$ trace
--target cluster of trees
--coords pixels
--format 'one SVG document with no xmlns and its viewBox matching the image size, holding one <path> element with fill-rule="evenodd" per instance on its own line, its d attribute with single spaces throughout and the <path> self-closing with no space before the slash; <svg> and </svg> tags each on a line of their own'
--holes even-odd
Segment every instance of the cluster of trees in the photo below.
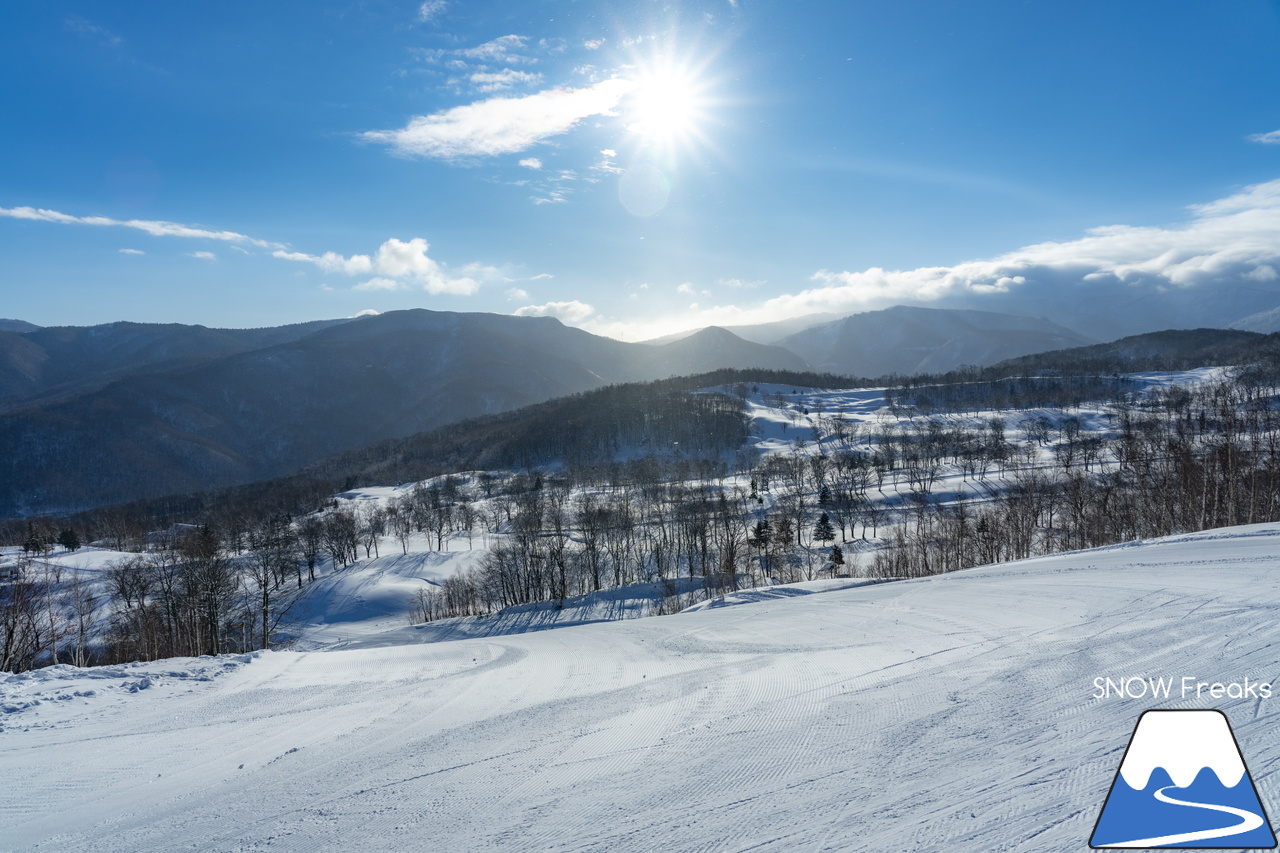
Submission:
<svg viewBox="0 0 1280 853">
<path fill-rule="evenodd" d="M 928 384 L 918 381 L 885 391 L 886 404 L 892 407 L 908 406 L 921 414 L 1033 409 L 1049 407 L 1060 408 L 1077 408 L 1087 401 L 1119 401 L 1134 396 L 1139 386 L 1135 381 L 1123 375 L 1084 372 L 1043 375 L 1008 376 L 996 380 L 976 378 L 971 381 Z"/>
<path fill-rule="evenodd" d="M 742 479 L 556 482 L 520 498 L 510 539 L 489 552 L 481 565 L 420 596 L 416 606 L 421 620 L 487 612 L 526 602 L 551 600 L 642 579 L 703 578 L 708 590 L 861 571 L 877 577 L 915 577 L 1042 554 L 1228 525 L 1280 519 L 1280 419 L 1275 408 L 1276 388 L 1264 383 L 1228 379 L 1189 390 L 1177 386 L 1136 399 L 1130 385 L 1092 376 L 1069 382 L 1056 377 L 1023 386 L 1060 402 L 1081 403 L 1081 387 L 1107 396 L 1109 429 L 1090 431 L 1077 413 L 1037 411 L 976 419 L 917 416 L 868 425 L 786 403 L 808 427 L 813 441 L 798 436 L 790 452 L 765 456 Z M 960 493 L 939 487 L 959 475 Z M 968 383 L 953 398 L 983 392 Z"/>
<path fill-rule="evenodd" d="M 1082 432 L 1066 420 L 1047 465 L 1031 454 L 1002 476 L 1002 487 L 983 500 L 917 501 L 892 530 L 887 547 L 878 550 L 869 568 L 872 574 L 889 577 L 920 576 L 972 566 L 1191 531 L 1280 519 L 1280 415 L 1277 411 L 1277 389 L 1273 385 L 1227 380 L 1189 389 L 1175 387 L 1151 395 L 1141 406 L 1116 405 L 1114 434 L 1103 437 Z"/>
<path fill-rule="evenodd" d="M 113 570 L 99 596 L 76 575 L 61 576 L 47 552 L 70 526 L 30 524 L 15 538 L 26 550 L 0 591 L 0 669 L 19 669 L 53 661 L 106 662 L 265 648 L 282 637 L 299 594 L 326 570 L 335 571 L 418 536 L 432 549 L 447 550 L 463 533 L 486 548 L 474 567 L 420 593 L 414 603 L 417 620 L 486 613 L 531 602 L 552 601 L 640 581 L 692 579 L 712 594 L 746 585 L 804 580 L 826 573 L 913 577 L 1046 553 L 1280 517 L 1280 423 L 1277 372 L 1256 366 L 1231 378 L 1189 389 L 1174 387 L 1137 397 L 1125 379 L 1097 374 L 961 382 L 898 389 L 882 418 L 862 422 L 800 403 L 801 395 L 770 394 L 795 425 L 789 450 L 754 459 L 733 453 L 745 437 L 744 398 L 757 387 L 739 383 L 718 394 L 670 395 L 646 422 L 625 411 L 596 413 L 591 452 L 569 457 L 557 468 L 445 475 L 422 482 L 388 502 L 326 497 L 318 512 L 285 513 L 273 502 L 232 501 L 203 512 L 201 522 L 150 535 L 119 510 L 98 514 L 89 535 L 137 554 Z M 1065 408 L 1102 399 L 1105 416 L 1093 414 L 1095 430 Z M 964 417 L 939 413 L 998 409 L 1015 398 L 1040 408 Z M 107 641 L 96 653 L 85 640 L 105 623 Z M 687 428 L 676 424 L 691 398 Z M 636 449 L 625 462 L 615 451 Z"/>
</svg>

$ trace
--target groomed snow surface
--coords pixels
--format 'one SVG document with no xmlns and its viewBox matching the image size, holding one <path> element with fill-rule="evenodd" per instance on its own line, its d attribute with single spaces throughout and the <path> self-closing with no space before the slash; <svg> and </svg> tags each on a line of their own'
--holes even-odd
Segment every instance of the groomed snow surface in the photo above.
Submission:
<svg viewBox="0 0 1280 853">
<path fill-rule="evenodd" d="M 1137 718 L 1146 707 L 1222 708 L 1230 719 L 1265 806 L 1276 815 L 1280 699 L 1095 699 L 1093 678 L 1139 676 L 1280 682 L 1280 525 L 1259 525 L 976 569 L 933 578 L 839 588 L 661 616 L 450 639 L 433 630 L 392 627 L 379 646 L 367 631 L 358 647 L 180 660 L 89 670 L 58 667 L 0 680 L 0 848 L 16 850 L 587 851 L 1083 851 Z"/>
</svg>

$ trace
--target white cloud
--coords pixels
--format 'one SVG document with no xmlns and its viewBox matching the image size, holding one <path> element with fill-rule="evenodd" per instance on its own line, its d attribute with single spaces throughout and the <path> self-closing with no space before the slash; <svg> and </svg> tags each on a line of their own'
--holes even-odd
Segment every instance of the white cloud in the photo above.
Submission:
<svg viewBox="0 0 1280 853">
<path fill-rule="evenodd" d="M 530 281 L 546 280 L 554 278 L 553 274 L 546 273 L 542 273 L 531 277 Z"/>
<path fill-rule="evenodd" d="M 256 239 L 231 231 L 217 231 L 165 221 L 135 220 L 118 220 L 101 216 L 79 217 L 51 210 L 24 206 L 13 208 L 0 208 L 0 217 L 59 223 L 130 228 L 143 231 L 154 236 L 171 236 L 210 239 L 234 243 L 244 243 L 264 248 L 283 249 L 281 244 Z"/>
<path fill-rule="evenodd" d="M 735 278 L 720 278 L 716 282 L 723 286 L 738 288 L 755 288 L 766 283 L 764 280 L 746 280 Z"/>
<path fill-rule="evenodd" d="M 408 286 L 394 279 L 382 277 L 375 277 L 355 285 L 352 289 L 358 291 L 390 291 L 403 290 L 408 288 Z"/>
<path fill-rule="evenodd" d="M 195 251 L 188 254 L 192 257 L 205 260 L 217 260 L 217 256 L 213 252 L 205 251 Z"/>
<path fill-rule="evenodd" d="M 848 313 L 878 309 L 905 302 L 956 304 L 980 308 L 985 297 L 1028 295 L 1032 305 L 1050 296 L 1060 304 L 1080 298 L 1099 300 L 1100 310 L 1109 310 L 1108 293 L 1114 293 L 1126 303 L 1141 296 L 1243 281 L 1269 285 L 1280 280 L 1280 184 L 1280 180 L 1252 186 L 1222 199 L 1189 208 L 1191 214 L 1185 223 L 1166 227 L 1110 226 L 1091 229 L 1080 239 L 1030 245 L 995 257 L 942 266 L 905 270 L 819 271 L 812 276 L 816 286 L 796 293 L 787 293 L 749 305 L 710 305 L 664 317 L 616 319 L 594 315 L 582 328 L 626 340 L 644 340 L 677 331 L 712 325 L 752 325 L 821 312 Z"/>
<path fill-rule="evenodd" d="M 459 55 L 469 58 L 498 63 L 516 63 L 537 61 L 516 52 L 523 49 L 528 41 L 527 37 L 512 34 L 502 36 L 475 47 L 454 51 Z"/>
<path fill-rule="evenodd" d="M 1044 285 L 1048 283 L 1111 280 L 1123 284 L 1148 284 L 1165 288 L 1189 288 L 1236 276 L 1266 276 L 1261 267 L 1280 262 L 1280 184 L 1279 180 L 1253 186 L 1217 201 L 1191 207 L 1191 221 L 1176 227 L 1107 226 L 1090 229 L 1082 239 L 1031 245 L 991 259 L 970 261 L 950 266 L 888 271 L 876 267 L 857 272 L 818 271 L 812 278 L 823 286 L 773 299 L 764 304 L 779 317 L 822 311 L 858 310 L 873 303 L 888 304 L 898 301 L 929 301 L 958 294 L 1004 292 L 1036 282 Z"/>
<path fill-rule="evenodd" d="M 118 250 L 120 254 L 135 255 L 145 255 L 145 251 L 129 248 L 123 248 Z"/>
<path fill-rule="evenodd" d="M 362 136 L 365 140 L 387 144 L 400 154 L 448 160 L 467 157 L 490 156 L 522 151 L 543 140 L 569 131 L 584 118 L 595 115 L 611 115 L 619 102 L 634 84 L 621 78 L 613 78 L 585 88 L 556 88 L 517 98 L 496 97 L 414 118 L 403 129 L 365 132 Z"/>
<path fill-rule="evenodd" d="M 524 289 L 516 287 L 511 287 L 504 293 L 509 301 L 526 301 L 530 299 L 530 294 Z"/>
<path fill-rule="evenodd" d="M 310 255 L 305 253 L 277 250 L 272 253 L 274 257 L 287 260 L 309 262 L 328 272 L 340 272 L 349 275 L 358 275 L 367 274 L 373 271 L 373 262 L 369 255 L 354 255 L 348 258 L 331 251 L 318 256 Z"/>
<path fill-rule="evenodd" d="M 418 18 L 420 22 L 430 22 L 444 11 L 447 5 L 446 0 L 427 0 L 420 5 L 418 12 Z"/>
<path fill-rule="evenodd" d="M 538 158 L 527 158 L 519 160 L 519 165 L 528 169 L 537 170 L 541 169 L 543 165 L 541 160 Z"/>
<path fill-rule="evenodd" d="M 591 39 L 583 42 L 583 47 L 589 50 L 595 50 L 601 47 L 606 41 L 603 37 L 596 39 Z"/>
<path fill-rule="evenodd" d="M 1251 134 L 1245 138 L 1249 141 L 1264 144 L 1280 144 L 1280 130 L 1270 132 Z"/>
<path fill-rule="evenodd" d="M 377 311 L 376 309 L 368 308 L 369 309 L 364 309 L 351 316 L 351 319 L 368 316 L 379 316 L 381 312 Z"/>
<path fill-rule="evenodd" d="M 513 70 L 508 68 L 497 72 L 483 71 L 474 72 L 469 76 L 469 80 L 475 90 L 486 94 L 506 90 L 516 86 L 532 86 L 542 82 L 543 78 L 541 74 Z"/>
<path fill-rule="evenodd" d="M 531 305 L 522 307 L 513 312 L 515 316 L 553 316 L 566 323 L 573 324 L 581 322 L 595 313 L 595 309 L 590 305 L 577 300 L 570 301 L 548 302 L 542 305 Z"/>
<path fill-rule="evenodd" d="M 610 174 L 622 174 L 625 170 L 617 166 L 615 160 L 617 156 L 617 152 L 612 149 L 602 149 L 600 152 L 600 159 L 591 167 L 593 170 Z"/>
<path fill-rule="evenodd" d="M 273 256 L 281 259 L 311 263 L 326 271 L 343 273 L 354 276 L 375 273 L 375 277 L 357 285 L 356 289 L 371 290 L 388 290 L 401 279 L 408 279 L 420 285 L 431 294 L 470 295 L 480 288 L 480 283 L 470 276 L 450 276 L 439 263 L 427 255 L 429 245 L 424 238 L 414 238 L 408 241 L 391 238 L 384 242 L 373 256 L 365 255 L 344 256 L 335 252 L 313 255 L 297 252 L 275 251 Z M 465 269 L 473 274 L 497 275 L 496 269 L 479 265 L 469 265 Z"/>
</svg>

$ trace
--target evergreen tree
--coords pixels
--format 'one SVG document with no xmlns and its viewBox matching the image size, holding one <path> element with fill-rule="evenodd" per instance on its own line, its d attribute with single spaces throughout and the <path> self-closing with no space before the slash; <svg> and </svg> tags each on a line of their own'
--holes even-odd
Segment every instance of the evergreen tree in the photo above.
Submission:
<svg viewBox="0 0 1280 853">
<path fill-rule="evenodd" d="M 772 531 L 770 523 L 767 519 L 762 519 L 754 527 L 749 537 L 748 542 L 752 547 L 763 549 L 772 541 Z"/>
<path fill-rule="evenodd" d="M 814 538 L 821 542 L 830 541 L 835 538 L 834 529 L 828 514 L 824 512 L 819 518 L 814 529 Z"/>
<path fill-rule="evenodd" d="M 61 530 L 57 537 L 57 543 L 63 546 L 66 551 L 74 551 L 80 548 L 82 543 L 78 534 L 73 528 L 68 527 Z"/>
</svg>

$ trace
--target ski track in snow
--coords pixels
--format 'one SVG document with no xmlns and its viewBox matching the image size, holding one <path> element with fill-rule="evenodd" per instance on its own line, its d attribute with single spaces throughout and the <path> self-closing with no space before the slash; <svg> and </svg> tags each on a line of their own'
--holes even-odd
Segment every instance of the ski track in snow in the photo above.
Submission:
<svg viewBox="0 0 1280 853">
<path fill-rule="evenodd" d="M 1273 646 L 1280 638 L 1280 525 L 1257 525 L 964 571 L 936 578 L 869 585 L 650 618 L 427 643 L 420 634 L 397 644 L 136 664 L 105 678 L 69 667 L 0 679 L 0 738 L 0 849 L 20 851 L 327 851 L 444 850 L 487 851 L 1083 851 L 1137 716 L 1148 707 L 1221 707 L 1230 717 L 1264 803 L 1277 801 L 1271 762 L 1280 761 L 1280 732 L 1270 700 L 1099 700 L 1091 698 L 1095 676 L 1192 676 L 1202 680 L 1280 680 Z M 132 692 L 124 684 L 145 679 L 152 685 Z"/>
</svg>

